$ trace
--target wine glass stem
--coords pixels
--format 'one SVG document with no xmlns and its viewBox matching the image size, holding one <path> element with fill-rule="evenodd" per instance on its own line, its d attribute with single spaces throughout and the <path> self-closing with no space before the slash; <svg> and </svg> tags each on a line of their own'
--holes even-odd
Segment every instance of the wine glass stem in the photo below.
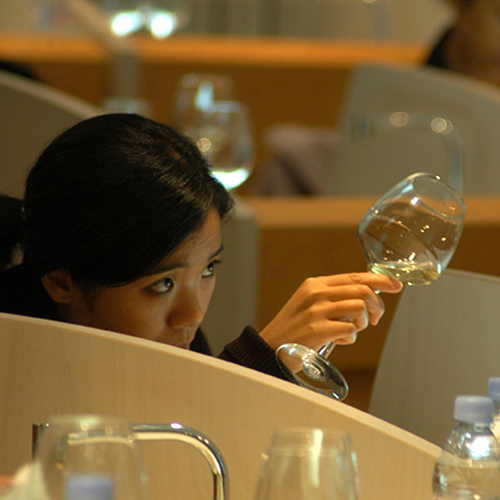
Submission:
<svg viewBox="0 0 500 500">
<path fill-rule="evenodd" d="M 333 341 L 330 341 L 322 347 L 318 352 L 319 355 L 324 358 L 328 358 L 337 344 Z"/>
</svg>

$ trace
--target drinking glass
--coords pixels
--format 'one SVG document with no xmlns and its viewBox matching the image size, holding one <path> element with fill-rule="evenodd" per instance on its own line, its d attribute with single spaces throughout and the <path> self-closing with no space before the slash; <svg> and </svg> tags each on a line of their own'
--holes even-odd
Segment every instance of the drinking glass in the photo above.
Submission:
<svg viewBox="0 0 500 500">
<path fill-rule="evenodd" d="M 343 431 L 300 428 L 292 428 L 276 431 L 262 466 L 255 500 L 358 500 L 358 478 L 357 461 L 349 435 Z"/>
<path fill-rule="evenodd" d="M 255 151 L 253 135 L 253 128 L 249 108 L 244 104 L 234 100 L 235 93 L 232 80 L 223 75 L 186 75 L 180 82 L 175 96 L 172 121 L 173 125 L 195 142 L 211 167 L 213 175 L 229 190 L 233 190 L 245 182 L 253 171 L 255 159 Z"/>
<path fill-rule="evenodd" d="M 377 201 L 364 215 L 358 225 L 358 238 L 366 256 L 370 272 L 385 274 L 409 286 L 427 285 L 437 280 L 450 261 L 458 244 L 464 224 L 466 207 L 461 194 L 442 180 L 438 176 L 426 173 L 416 173 L 399 182 Z M 317 353 L 312 349 L 294 344 L 283 344 L 277 351 L 277 360 L 286 374 L 301 385 L 340 400 L 344 399 L 348 393 L 348 386 L 339 370 L 326 359 L 333 350 L 335 343 L 330 341 Z"/>
<path fill-rule="evenodd" d="M 203 455 L 213 474 L 214 500 L 224 500 L 227 495 L 227 468 L 223 457 L 216 445 L 206 436 L 195 429 L 178 423 L 164 424 L 130 424 L 121 418 L 90 415 L 62 415 L 51 419 L 45 423 L 33 424 L 33 441 L 35 448 L 32 478 L 26 498 L 40 498 L 50 500 L 79 500 L 83 498 L 94 500 L 147 500 L 148 493 L 146 489 L 147 479 L 136 443 L 142 441 L 178 441 L 190 445 Z"/>
<path fill-rule="evenodd" d="M 43 492 L 42 498 L 53 500 L 77 500 L 91 496 L 97 500 L 147 500 L 146 478 L 134 434 L 130 426 L 120 419 L 111 417 L 85 416 L 62 416 L 50 419 L 49 424 L 44 430 L 36 450 L 33 468 L 33 487 L 41 488 Z"/>
</svg>

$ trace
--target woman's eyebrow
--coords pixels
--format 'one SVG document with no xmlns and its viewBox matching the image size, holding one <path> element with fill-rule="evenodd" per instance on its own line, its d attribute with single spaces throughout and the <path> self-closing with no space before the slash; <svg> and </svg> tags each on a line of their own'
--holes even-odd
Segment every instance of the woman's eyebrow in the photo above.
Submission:
<svg viewBox="0 0 500 500">
<path fill-rule="evenodd" d="M 221 254 L 224 249 L 224 245 L 222 243 L 218 250 L 209 256 L 209 260 L 213 259 L 214 258 L 220 254 Z"/>
<path fill-rule="evenodd" d="M 176 269 L 188 267 L 188 264 L 181 262 L 174 262 L 169 264 L 159 267 L 152 272 L 151 276 L 162 274 Z M 208 260 L 211 260 L 220 254 L 221 254 L 224 248 L 223 244 L 213 253 L 209 255 Z"/>
</svg>

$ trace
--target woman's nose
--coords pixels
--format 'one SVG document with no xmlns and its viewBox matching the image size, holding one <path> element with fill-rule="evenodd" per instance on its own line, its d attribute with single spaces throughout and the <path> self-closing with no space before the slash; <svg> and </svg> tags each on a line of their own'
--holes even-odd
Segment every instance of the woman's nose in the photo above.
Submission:
<svg viewBox="0 0 500 500">
<path fill-rule="evenodd" d="M 194 294 L 185 294 L 184 296 L 180 297 L 175 306 L 170 312 L 168 319 L 169 326 L 173 328 L 192 327 L 198 327 L 201 323 L 205 315 L 205 311 L 198 297 Z"/>
</svg>

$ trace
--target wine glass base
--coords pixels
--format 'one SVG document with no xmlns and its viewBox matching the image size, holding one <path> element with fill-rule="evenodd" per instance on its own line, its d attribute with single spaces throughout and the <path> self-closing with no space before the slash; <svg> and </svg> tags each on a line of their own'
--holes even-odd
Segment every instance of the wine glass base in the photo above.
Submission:
<svg viewBox="0 0 500 500">
<path fill-rule="evenodd" d="M 302 386 L 340 401 L 344 400 L 347 397 L 349 390 L 347 382 L 341 372 L 330 362 L 312 349 L 295 343 L 293 344 L 283 344 L 276 352 L 277 360 L 280 367 L 289 378 Z"/>
</svg>

